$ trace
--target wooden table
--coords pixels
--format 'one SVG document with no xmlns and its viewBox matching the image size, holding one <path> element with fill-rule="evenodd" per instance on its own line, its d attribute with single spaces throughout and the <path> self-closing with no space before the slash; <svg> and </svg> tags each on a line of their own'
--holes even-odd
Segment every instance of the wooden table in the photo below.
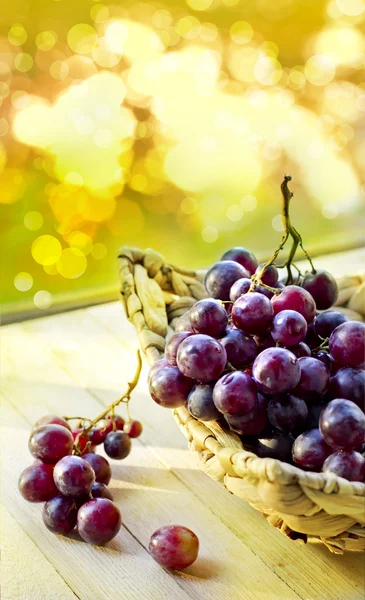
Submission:
<svg viewBox="0 0 365 600">
<path fill-rule="evenodd" d="M 113 477 L 110 486 L 123 518 L 123 525 L 117 537 L 104 547 L 90 546 L 75 539 L 52 535 L 42 524 L 40 505 L 26 503 L 17 492 L 17 479 L 22 469 L 32 462 L 27 447 L 30 426 L 38 418 L 47 413 L 76 414 L 92 417 L 121 394 L 135 370 L 136 335 L 118 302 L 9 326 L 2 329 L 1 358 L 2 380 L 2 445 L 3 457 L 2 512 L 3 553 L 2 558 L 2 600 L 189 600 L 359 600 L 364 598 L 365 575 L 363 554 L 332 555 L 322 546 L 306 546 L 290 541 L 269 525 L 262 516 L 248 505 L 231 495 L 200 471 L 169 411 L 158 406 L 149 398 L 146 386 L 146 366 L 131 402 L 131 414 L 143 422 L 144 430 L 140 439 L 134 440 L 131 455 L 123 461 L 112 461 Z M 200 538 L 200 553 L 197 562 L 183 572 L 168 572 L 155 563 L 147 552 L 149 538 L 155 529 L 169 523 L 178 523 L 190 527 Z"/>
</svg>

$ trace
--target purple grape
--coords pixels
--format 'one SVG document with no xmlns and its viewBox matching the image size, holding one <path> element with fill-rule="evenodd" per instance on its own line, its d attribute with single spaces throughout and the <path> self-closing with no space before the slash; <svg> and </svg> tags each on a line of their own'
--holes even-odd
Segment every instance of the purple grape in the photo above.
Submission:
<svg viewBox="0 0 365 600">
<path fill-rule="evenodd" d="M 329 347 L 330 353 L 338 364 L 346 367 L 363 368 L 365 365 L 365 323 L 354 321 L 348 321 L 338 326 L 332 333 L 329 340 Z"/>
<path fill-rule="evenodd" d="M 261 278 L 262 283 L 271 287 L 275 287 L 278 281 L 279 275 L 276 266 L 272 264 L 267 267 L 266 268 Z M 257 276 L 261 271 L 265 264 L 266 263 L 262 263 L 257 266 L 255 274 Z"/>
<path fill-rule="evenodd" d="M 55 496 L 58 492 L 53 479 L 53 465 L 45 464 L 40 462 L 29 466 L 21 472 L 18 482 L 18 488 L 24 499 L 30 502 L 44 502 Z"/>
<path fill-rule="evenodd" d="M 258 263 L 256 258 L 253 253 L 246 249 L 242 247 L 234 247 L 223 254 L 221 261 L 225 261 L 228 260 L 237 262 L 240 264 L 248 271 L 249 275 L 252 275 L 257 267 Z"/>
<path fill-rule="evenodd" d="M 300 368 L 298 360 L 289 350 L 280 348 L 268 348 L 260 353 L 255 360 L 253 366 L 253 376 L 260 391 L 270 394 L 275 394 L 289 391 L 295 388 L 299 381 L 300 377 Z"/>
<path fill-rule="evenodd" d="M 290 432 L 305 425 L 308 414 L 308 409 L 304 400 L 293 395 L 289 394 L 288 395 L 275 397 L 271 398 L 268 405 L 267 412 L 268 419 L 271 425 L 277 430 L 285 432 Z"/>
<path fill-rule="evenodd" d="M 179 318 L 176 323 L 175 328 L 175 332 L 179 332 L 183 331 L 186 332 L 190 332 L 192 333 L 193 331 L 190 325 L 189 317 L 190 313 L 190 309 L 180 317 Z"/>
<path fill-rule="evenodd" d="M 262 395 L 258 393 L 257 401 L 253 408 L 249 412 L 244 415 L 232 415 L 226 414 L 225 418 L 231 430 L 241 435 L 246 436 L 258 435 L 267 427 L 267 403 L 266 398 Z"/>
<path fill-rule="evenodd" d="M 204 383 L 218 379 L 225 367 L 227 360 L 226 351 L 219 341 L 209 336 L 202 334 L 197 334 L 186 339 L 181 343 L 178 351 L 177 360 L 178 367 L 184 376 L 198 381 Z"/>
<path fill-rule="evenodd" d="M 330 378 L 328 369 L 326 367 L 320 360 L 310 357 L 303 357 L 298 359 L 298 361 L 300 368 L 300 380 L 294 391 L 294 394 L 306 400 L 314 402 L 318 401 L 318 399 L 324 395 L 328 387 Z"/>
<path fill-rule="evenodd" d="M 168 360 L 167 362 L 166 358 L 162 358 L 155 362 L 150 368 L 148 373 L 148 377 L 147 380 L 149 384 L 153 375 L 161 368 L 170 366 Z"/>
<path fill-rule="evenodd" d="M 88 492 L 91 488 L 95 481 L 95 474 L 90 464 L 85 459 L 78 456 L 65 456 L 55 465 L 54 472 L 54 481 L 59 491 L 66 496 L 77 496 Z"/>
<path fill-rule="evenodd" d="M 179 331 L 171 336 L 168 340 L 165 347 L 165 355 L 169 365 L 173 366 L 177 366 L 177 352 L 180 345 L 182 341 L 193 334 L 191 332 L 183 331 Z"/>
<path fill-rule="evenodd" d="M 328 456 L 324 463 L 322 471 L 326 473 L 333 473 L 340 477 L 341 477 L 350 481 L 356 481 L 365 482 L 365 459 L 359 452 L 353 451 L 338 451 Z"/>
<path fill-rule="evenodd" d="M 213 400 L 216 407 L 222 414 L 237 415 L 244 415 L 253 409 L 257 401 L 257 388 L 253 378 L 247 374 L 240 371 L 236 371 L 227 374 L 217 381 L 214 387 L 213 394 Z"/>
<path fill-rule="evenodd" d="M 213 390 L 214 384 L 199 384 L 193 388 L 188 397 L 188 410 L 192 416 L 201 421 L 211 421 L 219 418 L 220 414 L 213 402 Z"/>
<path fill-rule="evenodd" d="M 219 301 L 212 299 L 203 299 L 196 303 L 191 309 L 189 318 L 191 327 L 195 333 L 205 334 L 217 338 L 221 337 L 225 333 L 228 322 L 228 315 L 223 305 Z"/>
<path fill-rule="evenodd" d="M 191 390 L 194 382 L 183 375 L 177 367 L 167 366 L 168 367 L 163 367 L 154 372 L 149 381 L 149 391 L 154 401 L 161 406 L 168 408 L 176 408 L 184 405 Z M 192 336 L 192 338 L 187 338 L 184 342 L 188 340 L 198 336 Z"/>
<path fill-rule="evenodd" d="M 233 303 L 234 302 L 241 296 L 247 293 L 251 286 L 252 281 L 248 278 L 241 278 L 236 281 L 232 286 L 230 292 L 230 299 Z"/>
<path fill-rule="evenodd" d="M 330 380 L 329 391 L 329 395 L 331 399 L 342 398 L 350 400 L 356 404 L 361 409 L 365 412 L 365 371 L 361 369 L 357 369 L 349 367 L 344 367 L 337 371 Z"/>
<path fill-rule="evenodd" d="M 42 518 L 44 523 L 48 529 L 54 533 L 64 535 L 70 533 L 76 525 L 78 508 L 73 498 L 58 495 L 47 501 L 43 508 Z"/>
<path fill-rule="evenodd" d="M 197 559 L 199 548 L 199 540 L 195 533 L 183 526 L 177 525 L 168 525 L 158 529 L 152 534 L 149 544 L 149 551 L 154 560 L 162 566 L 170 569 L 181 570 L 191 565 Z"/>
<path fill-rule="evenodd" d="M 323 363 L 326 367 L 329 373 L 331 373 L 334 369 L 335 363 L 333 358 L 328 352 L 324 351 L 320 351 L 316 353 L 311 354 L 313 358 L 315 358 Z"/>
<path fill-rule="evenodd" d="M 128 434 L 123 431 L 115 431 L 108 434 L 104 442 L 104 449 L 107 455 L 111 458 L 119 460 L 126 458 L 129 454 L 131 450 L 131 440 Z"/>
<path fill-rule="evenodd" d="M 104 498 L 96 498 L 87 502 L 79 509 L 77 517 L 77 523 L 78 531 L 83 540 L 88 543 L 100 545 L 107 543 L 116 536 L 120 529 L 121 525 L 121 517 L 120 512 L 116 506 L 111 500 Z"/>
<path fill-rule="evenodd" d="M 31 435 L 29 441 L 29 450 L 32 455 L 43 462 L 49 464 L 54 464 L 66 455 L 70 455 L 72 451 L 74 440 L 71 432 L 63 426 L 55 424 L 49 424 L 37 428 Z"/>
<path fill-rule="evenodd" d="M 258 352 L 257 346 L 253 338 L 245 335 L 241 330 L 235 329 L 231 329 L 226 333 L 225 337 L 221 338 L 220 342 L 225 349 L 227 354 L 227 360 L 234 368 L 239 369 L 243 368 L 252 363 L 256 357 Z"/>
<path fill-rule="evenodd" d="M 225 301 L 229 300 L 230 290 L 234 282 L 241 278 L 245 278 L 249 277 L 248 271 L 238 263 L 230 260 L 226 260 L 215 263 L 208 271 L 205 277 L 205 286 L 209 295 L 213 298 Z"/>
<path fill-rule="evenodd" d="M 272 298 L 271 302 L 275 313 L 276 314 L 284 310 L 293 310 L 299 312 L 309 324 L 314 319 L 316 312 L 316 305 L 314 299 L 307 291 L 300 287 L 295 285 L 290 285 L 285 287 L 280 294 Z"/>
<path fill-rule="evenodd" d="M 241 329 L 247 333 L 258 335 L 263 334 L 270 327 L 274 314 L 271 302 L 262 294 L 255 292 L 250 292 L 240 297 L 234 304 L 232 310 L 232 319 L 235 326 L 239 329 Z"/>
<path fill-rule="evenodd" d="M 103 443 L 108 433 L 113 430 L 113 424 L 110 420 L 104 419 L 99 421 L 95 427 L 89 431 L 88 436 L 90 441 L 92 445 L 99 445 Z"/>
<path fill-rule="evenodd" d="M 105 498 L 110 500 L 113 501 L 113 497 L 109 489 L 105 484 L 98 482 L 97 482 L 92 486 L 91 490 L 91 494 L 93 498 Z"/>
<path fill-rule="evenodd" d="M 313 322 L 315 332 L 319 336 L 324 339 L 328 338 L 331 334 L 334 329 L 341 324 L 348 321 L 347 317 L 343 313 L 336 311 L 332 310 L 328 310 L 323 312 L 316 316 Z"/>
<path fill-rule="evenodd" d="M 83 457 L 91 466 L 94 471 L 95 475 L 95 481 L 106 485 L 110 482 L 111 476 L 111 468 L 109 462 L 102 456 L 98 454 L 93 453 L 89 453 Z"/>
<path fill-rule="evenodd" d="M 321 413 L 319 426 L 324 439 L 329 446 L 336 450 L 353 450 L 359 448 L 365 440 L 365 415 L 359 407 L 354 403 L 345 399 L 334 399 L 328 403 Z"/>
<path fill-rule="evenodd" d="M 272 291 L 265 287 L 260 285 L 256 287 L 255 292 L 262 294 L 268 298 L 269 299 L 271 299 L 274 295 L 274 293 Z"/>
<path fill-rule="evenodd" d="M 290 351 L 298 358 L 309 356 L 311 356 L 311 351 L 308 345 L 304 342 L 300 342 L 298 345 L 292 346 L 286 349 L 290 350 Z"/>
<path fill-rule="evenodd" d="M 325 404 L 314 404 L 308 407 L 308 415 L 304 430 L 314 429 L 315 428 L 319 428 L 319 421 L 321 413 L 324 408 Z"/>
<path fill-rule="evenodd" d="M 306 274 L 302 283 L 302 287 L 308 291 L 313 297 L 317 307 L 320 310 L 328 309 L 336 302 L 338 295 L 338 287 L 336 281 L 332 275 L 325 271 L 318 271 L 315 273 L 308 273 Z"/>
<path fill-rule="evenodd" d="M 255 340 L 257 347 L 258 353 L 259 355 L 262 351 L 272 347 L 276 347 L 276 343 L 272 336 L 270 332 L 267 332 L 261 336 L 254 336 L 254 340 Z"/>
<path fill-rule="evenodd" d="M 37 420 L 34 424 L 32 428 L 32 432 L 36 429 L 42 426 L 52 424 L 56 424 L 62 426 L 71 431 L 71 428 L 67 420 L 62 417 L 55 415 L 50 414 L 52 415 L 46 415 Z"/>
<path fill-rule="evenodd" d="M 312 349 L 315 349 L 319 347 L 323 340 L 319 337 L 315 331 L 314 324 L 313 320 L 312 322 L 308 324 L 307 333 L 305 341 L 308 346 Z"/>
<path fill-rule="evenodd" d="M 322 469 L 325 459 L 331 454 L 331 449 L 324 440 L 319 429 L 311 429 L 311 430 L 304 432 L 295 439 L 292 450 L 292 457 L 294 462 L 299 466 L 308 470 L 319 471 Z"/>
<path fill-rule="evenodd" d="M 274 458 L 286 462 L 290 462 L 292 449 L 294 440 L 291 434 L 285 434 L 274 433 L 267 437 L 260 437 L 256 445 L 255 452 L 261 458 Z"/>
<path fill-rule="evenodd" d="M 271 334 L 274 340 L 285 346 L 295 346 L 305 339 L 307 331 L 307 322 L 301 314 L 292 310 L 283 310 L 274 316 L 271 328 Z"/>
</svg>

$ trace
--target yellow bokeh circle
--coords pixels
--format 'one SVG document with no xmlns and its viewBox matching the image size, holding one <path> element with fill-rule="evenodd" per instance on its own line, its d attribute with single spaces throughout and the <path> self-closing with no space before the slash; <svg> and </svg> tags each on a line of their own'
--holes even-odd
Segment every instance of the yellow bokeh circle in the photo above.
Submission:
<svg viewBox="0 0 365 600">
<path fill-rule="evenodd" d="M 325 55 L 313 55 L 306 63 L 304 69 L 304 73 L 308 81 L 314 85 L 319 86 L 324 86 L 331 82 L 335 78 L 336 68 L 334 61 L 329 57 Z"/>
<path fill-rule="evenodd" d="M 193 16 L 186 16 L 181 18 L 180 18 L 175 27 L 175 32 L 183 38 L 183 39 L 190 40 L 194 39 L 199 36 L 201 28 L 201 24 L 197 18 Z"/>
<path fill-rule="evenodd" d="M 80 54 L 88 54 L 96 46 L 97 42 L 97 34 L 94 28 L 90 25 L 82 23 L 79 23 L 71 28 L 68 33 L 67 38 L 67 42 L 69 46 L 75 53 Z"/>
<path fill-rule="evenodd" d="M 36 44 L 39 50 L 46 52 L 52 50 L 56 43 L 58 38 L 58 34 L 53 31 L 46 31 L 39 33 L 36 37 Z"/>
<path fill-rule="evenodd" d="M 42 265 L 50 265 L 56 263 L 59 259 L 61 255 L 62 251 L 62 247 L 60 241 L 53 236 L 49 235 L 42 235 L 35 240 L 32 245 L 31 249 L 31 253 L 34 260 L 38 263 Z"/>
<path fill-rule="evenodd" d="M 213 0 L 186 0 L 188 6 L 194 10 L 197 11 L 204 11 L 208 9 L 212 6 L 213 2 Z"/>
<path fill-rule="evenodd" d="M 31 70 L 33 66 L 33 59 L 31 55 L 27 53 L 20 53 L 15 56 L 14 61 L 14 67 L 20 72 L 27 72 Z"/>
<path fill-rule="evenodd" d="M 253 34 L 253 28 L 248 22 L 244 21 L 238 21 L 232 25 L 230 29 L 230 36 L 232 41 L 237 44 L 241 45 L 245 44 L 252 40 Z"/>
<path fill-rule="evenodd" d="M 27 33 L 23 25 L 19 24 L 14 24 L 9 30 L 8 35 L 8 39 L 10 43 L 14 46 L 20 46 L 24 44 L 26 42 L 27 38 Z"/>
<path fill-rule="evenodd" d="M 84 255 L 88 255 L 91 251 L 93 246 L 93 242 L 89 235 L 85 234 L 84 232 L 78 231 L 73 231 L 68 237 L 68 242 L 71 248 L 77 248 L 82 251 Z"/>
<path fill-rule="evenodd" d="M 48 291 L 44 290 L 39 290 L 34 296 L 33 301 L 36 307 L 40 309 L 46 309 L 50 307 L 52 303 L 52 297 L 50 293 Z"/>
<path fill-rule="evenodd" d="M 14 281 L 14 285 L 17 290 L 23 292 L 28 291 L 33 285 L 33 279 L 31 275 L 29 273 L 25 272 L 20 272 L 15 276 Z"/>
<path fill-rule="evenodd" d="M 87 260 L 83 252 L 77 248 L 71 247 L 63 250 L 59 259 L 57 262 L 57 269 L 60 275 L 67 279 L 75 279 L 81 276 L 85 272 L 87 265 Z"/>
<path fill-rule="evenodd" d="M 23 221 L 26 228 L 31 231 L 35 231 L 41 228 L 44 222 L 42 214 L 37 211 L 29 211 L 24 217 L 24 221 Z"/>
<path fill-rule="evenodd" d="M 107 256 L 107 248 L 104 244 L 99 242 L 99 243 L 94 244 L 91 251 L 91 256 L 99 261 Z"/>
</svg>

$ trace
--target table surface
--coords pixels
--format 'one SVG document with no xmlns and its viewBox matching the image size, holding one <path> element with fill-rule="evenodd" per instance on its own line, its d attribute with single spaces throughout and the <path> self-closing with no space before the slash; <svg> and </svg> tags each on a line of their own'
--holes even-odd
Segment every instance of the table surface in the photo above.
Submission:
<svg viewBox="0 0 365 600">
<path fill-rule="evenodd" d="M 116 599 L 137 600 L 264 600 L 359 600 L 364 598 L 365 578 L 364 554 L 331 555 L 323 546 L 307 546 L 289 540 L 268 524 L 261 514 L 208 478 L 199 468 L 194 454 L 187 449 L 187 442 L 176 426 L 170 411 L 159 407 L 149 397 L 146 385 L 146 365 L 131 401 L 131 415 L 142 421 L 144 429 L 141 438 L 134 440 L 131 454 L 124 461 L 112 461 L 113 476 L 110 487 L 122 514 L 123 525 L 117 537 L 104 547 L 87 545 L 76 538 L 56 537 L 42 524 L 41 505 L 24 502 L 17 490 L 17 478 L 22 469 L 32 462 L 26 446 L 31 424 L 42 415 L 51 413 L 94 417 L 107 405 L 119 397 L 134 373 L 137 344 L 136 334 L 126 319 L 119 302 L 3 327 L 1 337 L 2 400 L 1 411 L 3 465 L 1 502 L 2 560 L 2 600 L 112 600 Z M 177 523 L 190 527 L 200 538 L 200 552 L 197 561 L 183 572 L 168 572 L 153 561 L 147 550 L 150 535 L 159 527 L 170 523 Z M 355 272 L 353 261 L 342 264 L 333 260 L 334 272 Z"/>
</svg>

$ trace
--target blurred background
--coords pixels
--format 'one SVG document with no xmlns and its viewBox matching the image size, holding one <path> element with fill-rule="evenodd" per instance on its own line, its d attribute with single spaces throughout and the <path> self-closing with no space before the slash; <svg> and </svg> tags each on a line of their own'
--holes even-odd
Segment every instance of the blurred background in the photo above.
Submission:
<svg viewBox="0 0 365 600">
<path fill-rule="evenodd" d="M 151 247 L 163 253 L 169 262 L 190 267 L 202 267 L 218 259 L 224 250 L 234 245 L 245 245 L 265 259 L 281 240 L 280 183 L 285 171 L 293 175 L 292 220 L 301 232 L 306 246 L 316 254 L 359 246 L 363 243 L 365 186 L 365 0 L 192 0 L 95 2 L 86 0 L 12 0 L 2 5 L 0 48 L 0 171 L 1 273 L 4 316 L 12 319 L 16 314 L 39 315 L 63 307 L 116 297 L 118 286 L 116 256 L 119 245 Z"/>
</svg>

